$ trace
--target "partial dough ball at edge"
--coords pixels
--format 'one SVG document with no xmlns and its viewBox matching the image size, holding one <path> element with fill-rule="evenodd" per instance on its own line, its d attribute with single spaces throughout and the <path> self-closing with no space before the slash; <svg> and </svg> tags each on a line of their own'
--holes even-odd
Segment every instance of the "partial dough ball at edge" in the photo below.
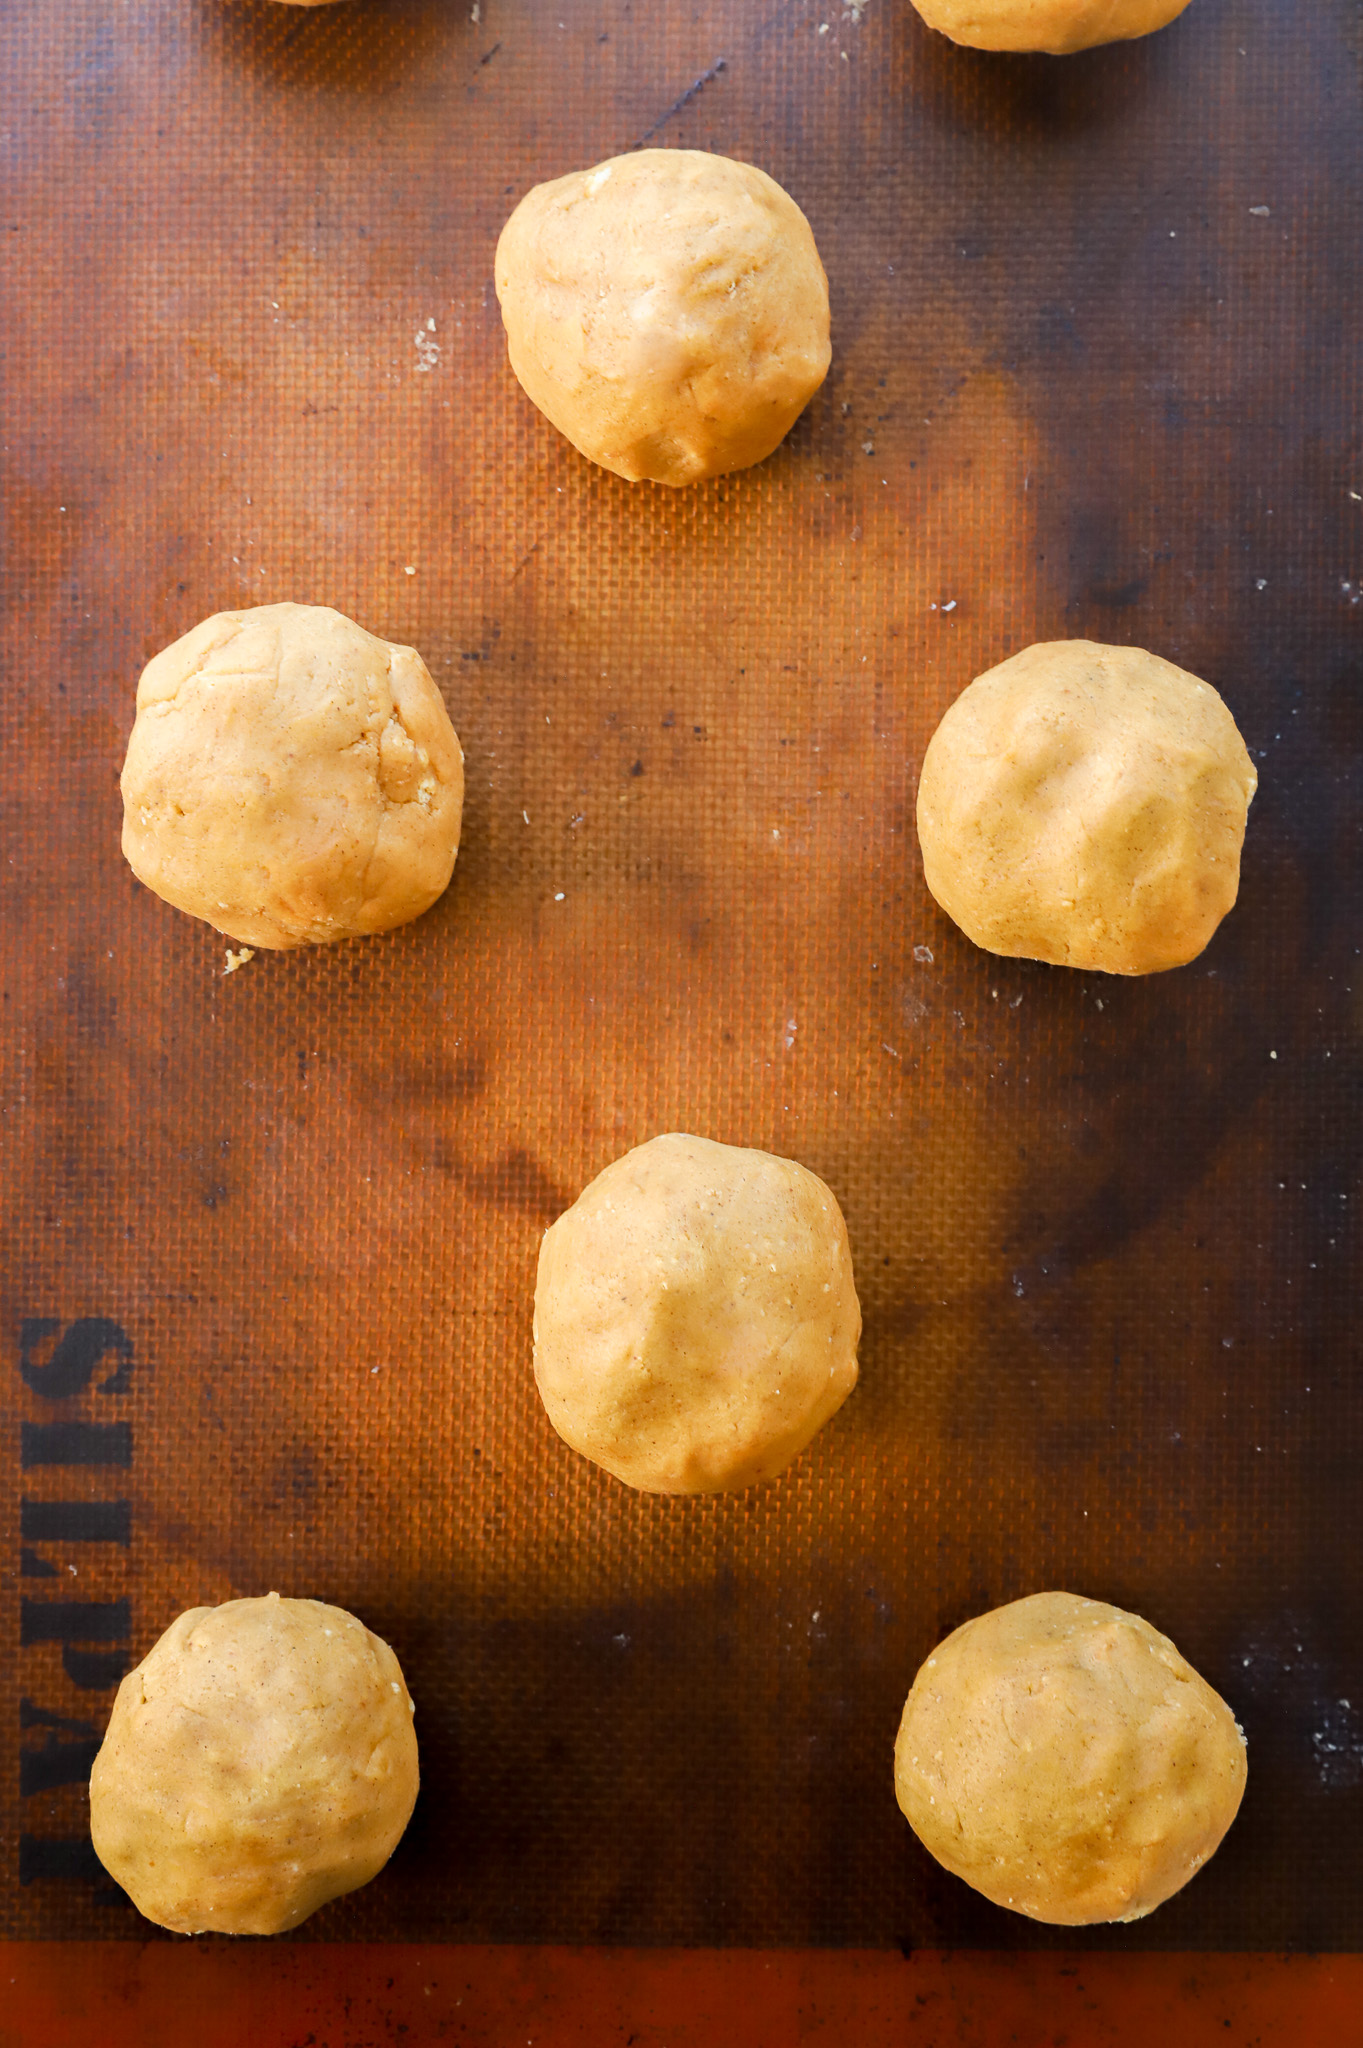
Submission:
<svg viewBox="0 0 1363 2048">
<path fill-rule="evenodd" d="M 731 1491 L 775 1476 L 797 1456 L 853 1390 L 861 1324 L 844 1221 L 832 1191 L 798 1161 L 671 1132 L 643 1144 L 610 1164 L 544 1235 L 535 1293 L 535 1375 L 549 1420 L 573 1448 L 637 1490 L 668 1493 Z"/>
<path fill-rule="evenodd" d="M 1002 52 L 1030 52 L 1063 55 L 1119 41 L 1136 39 L 1166 27 L 1185 11 L 1191 0 L 912 0 L 926 24 L 963 46 Z"/>
</svg>

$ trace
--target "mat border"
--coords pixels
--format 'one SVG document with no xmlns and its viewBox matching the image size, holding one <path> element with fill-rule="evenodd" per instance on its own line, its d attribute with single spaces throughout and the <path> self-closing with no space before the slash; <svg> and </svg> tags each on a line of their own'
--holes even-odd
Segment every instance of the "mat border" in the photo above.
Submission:
<svg viewBox="0 0 1363 2048">
<path fill-rule="evenodd" d="M 5 2048 L 147 2048 L 192 2042 L 198 2048 L 367 2048 L 379 2043 L 452 2042 L 475 2048 L 791 2048 L 812 2041 L 881 2048 L 911 2040 L 917 2048 L 991 2048 L 1006 2041 L 1013 2048 L 1200 2048 L 1211 2041 L 1252 2048 L 1268 2042 L 1363 2043 L 1363 1955 L 1035 1953 L 849 1950 L 626 1950 L 534 1946 L 153 1942 L 16 1942 L 0 1944 L 0 2043 Z"/>
</svg>

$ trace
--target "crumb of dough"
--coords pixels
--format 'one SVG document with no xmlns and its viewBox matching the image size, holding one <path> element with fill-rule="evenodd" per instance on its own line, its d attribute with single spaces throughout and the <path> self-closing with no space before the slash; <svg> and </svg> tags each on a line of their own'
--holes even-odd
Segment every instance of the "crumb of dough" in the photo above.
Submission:
<svg viewBox="0 0 1363 2048">
<path fill-rule="evenodd" d="M 244 946 L 235 952 L 230 947 L 226 951 L 226 962 L 223 972 L 224 977 L 237 971 L 255 957 L 255 948 Z"/>
</svg>

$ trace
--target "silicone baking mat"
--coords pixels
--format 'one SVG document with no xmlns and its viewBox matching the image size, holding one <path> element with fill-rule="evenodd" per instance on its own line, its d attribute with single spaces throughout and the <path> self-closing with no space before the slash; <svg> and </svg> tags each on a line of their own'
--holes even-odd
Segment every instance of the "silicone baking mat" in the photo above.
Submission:
<svg viewBox="0 0 1363 2048">
<path fill-rule="evenodd" d="M 83 1782 L 119 1676 L 183 1606 L 276 1588 L 349 1606 L 397 1647 L 417 1701 L 424 1789 L 411 1830 L 381 1881 L 309 1920 L 297 1940 L 791 1947 L 1363 1948 L 1359 1301 L 1360 885 L 1359 13 L 1353 0 L 1199 0 L 1164 34 L 1066 61 L 977 57 L 928 34 L 904 2 L 360 0 L 305 11 L 258 0 L 11 0 L 4 21 L 4 584 L 3 1133 L 0 1925 L 9 1937 L 146 1938 L 150 1930 L 92 1868 Z M 141 890 L 120 860 L 118 776 L 140 664 L 209 611 L 288 597 L 329 603 L 427 656 L 468 752 L 466 835 L 449 895 L 389 938 L 226 965 L 224 941 Z M 845 1205 L 866 1321 L 860 1388 L 785 1480 L 732 1498 L 638 1497 L 569 1453 L 542 1418 L 530 1373 L 531 1285 L 541 1229 L 612 1156 L 670 1127 L 798 1156 Z M 1078 634 L 1151 646 L 1222 689 L 1260 766 L 1239 906 L 1195 966 L 1135 983 L 990 958 L 974 950 L 927 898 L 912 829 L 916 768 L 936 720 L 973 674 L 1034 639 Z M 909 1679 L 940 1633 L 989 1604 L 1057 1584 L 1132 1606 L 1169 1632 L 1242 1717 L 1252 1760 L 1244 1812 L 1210 1869 L 1138 1928 L 1052 1932 L 995 1911 L 928 1862 L 895 1810 L 889 1752 Z M 832 282 L 834 368 L 787 444 L 761 468 L 676 495 L 593 470 L 529 407 L 506 367 L 491 273 L 497 231 L 530 183 L 648 141 L 716 149 L 763 164 L 808 212 Z"/>
</svg>

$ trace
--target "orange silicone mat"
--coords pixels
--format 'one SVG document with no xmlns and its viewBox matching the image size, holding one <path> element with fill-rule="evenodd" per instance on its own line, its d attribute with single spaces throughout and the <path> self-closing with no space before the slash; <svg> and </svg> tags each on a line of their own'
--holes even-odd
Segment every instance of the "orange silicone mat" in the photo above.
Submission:
<svg viewBox="0 0 1363 2048">
<path fill-rule="evenodd" d="M 257 0 L 9 0 L 2 29 L 4 848 L 0 848 L 1 1488 L 0 1929 L 10 1937 L 148 1938 L 126 1900 L 91 1880 L 83 1781 L 119 1675 L 183 1606 L 277 1588 L 350 1606 L 397 1647 L 417 1701 L 424 1793 L 383 1879 L 307 1922 L 298 1940 L 766 1948 L 1363 1949 L 1359 1301 L 1360 909 L 1359 21 L 1354 0 L 1198 0 L 1162 35 L 1066 61 L 977 57 L 929 35 L 904 1 L 351 0 L 306 11 Z M 224 942 L 140 889 L 120 859 L 118 775 L 140 664 L 210 610 L 289 597 L 330 603 L 427 656 L 468 752 L 466 835 L 449 895 L 391 938 L 224 965 Z M 618 1151 L 672 1127 L 799 1156 L 831 1182 L 846 1209 L 867 1325 L 857 1394 L 782 1482 L 728 1499 L 638 1497 L 567 1452 L 540 1414 L 530 1372 L 531 1283 L 542 1227 Z M 937 718 L 971 675 L 1033 639 L 1078 634 L 1151 646 L 1222 689 L 1260 766 L 1239 906 L 1194 967 L 1132 983 L 988 958 L 926 896 L 912 827 L 916 768 Z M 677 495 L 592 470 L 530 409 L 506 367 L 491 273 L 497 231 L 527 185 L 648 137 L 760 162 L 807 210 L 831 275 L 833 372 L 786 445 L 762 468 Z M 1141 1927 L 1052 1932 L 995 1911 L 929 1863 L 896 1813 L 888 1766 L 903 1693 L 936 1637 L 979 1608 L 1052 1584 L 1150 1615 L 1236 1707 L 1252 1753 L 1243 1815 L 1208 1872 Z"/>
</svg>

